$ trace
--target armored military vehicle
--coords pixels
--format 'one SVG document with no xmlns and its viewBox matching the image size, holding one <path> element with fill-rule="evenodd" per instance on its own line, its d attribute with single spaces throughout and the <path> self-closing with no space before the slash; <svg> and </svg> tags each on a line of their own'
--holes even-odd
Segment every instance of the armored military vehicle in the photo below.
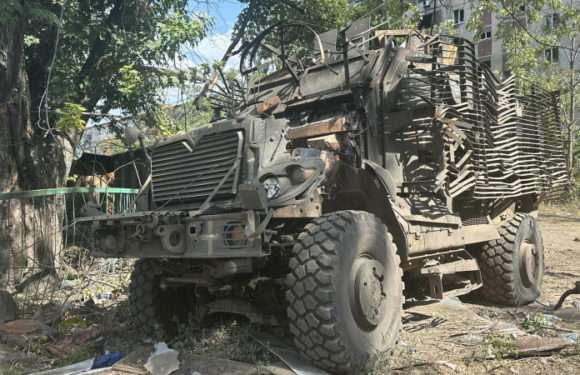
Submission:
<svg viewBox="0 0 580 375">
<path fill-rule="evenodd" d="M 298 351 L 316 364 L 333 372 L 350 372 L 367 364 L 376 354 L 389 353 L 399 338 L 404 299 L 439 298 L 478 290 L 493 303 L 516 306 L 532 302 L 539 296 L 544 269 L 542 236 L 536 219 L 540 200 L 565 188 L 567 179 L 559 122 L 558 95 L 530 87 L 522 93 L 513 78 L 499 80 L 476 56 L 477 45 L 462 38 L 424 35 L 412 30 L 378 30 L 356 21 L 348 28 L 314 35 L 311 52 L 291 55 L 284 46 L 272 46 L 276 33 L 296 27 L 309 31 L 309 25 L 294 23 L 275 24 L 246 45 L 241 54 L 241 73 L 251 81 L 232 116 L 185 134 L 172 137 L 148 149 L 152 172 L 136 198 L 137 212 L 123 215 L 95 215 L 81 220 L 90 224 L 92 254 L 99 257 L 138 257 L 131 282 L 129 299 L 134 322 L 148 333 L 171 315 L 202 318 L 217 313 L 238 313 L 257 323 L 288 325 Z M 264 63 L 266 54 L 277 61 Z"/>
</svg>

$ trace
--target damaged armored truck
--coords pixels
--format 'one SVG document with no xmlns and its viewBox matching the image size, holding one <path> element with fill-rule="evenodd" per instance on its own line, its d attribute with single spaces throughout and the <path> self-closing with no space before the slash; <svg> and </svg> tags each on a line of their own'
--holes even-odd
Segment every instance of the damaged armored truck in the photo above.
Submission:
<svg viewBox="0 0 580 375">
<path fill-rule="evenodd" d="M 200 318 L 216 313 L 239 313 L 258 323 L 288 325 L 298 351 L 313 362 L 333 372 L 350 372 L 364 365 L 378 353 L 389 353 L 399 338 L 404 299 L 461 295 L 479 288 L 485 297 L 498 304 L 517 306 L 529 303 L 539 297 L 544 269 L 542 235 L 536 218 L 540 201 L 567 188 L 567 175 L 560 131 L 558 95 L 531 87 L 520 93 L 513 77 L 501 81 L 477 60 L 474 43 L 461 38 L 425 35 L 411 30 L 377 30 L 354 23 L 350 28 L 313 35 L 312 51 L 302 57 L 285 53 L 285 46 L 271 46 L 271 35 L 293 27 L 308 28 L 299 22 L 273 25 L 245 47 L 241 54 L 241 73 L 251 80 L 233 115 L 183 135 L 174 136 L 148 149 L 151 173 L 136 199 L 137 212 L 119 215 L 96 215 L 80 219 L 91 228 L 91 252 L 98 257 L 138 257 L 131 280 L 129 302 L 134 323 L 148 333 L 173 314 Z M 264 69 L 263 56 L 267 53 L 276 61 Z"/>
</svg>

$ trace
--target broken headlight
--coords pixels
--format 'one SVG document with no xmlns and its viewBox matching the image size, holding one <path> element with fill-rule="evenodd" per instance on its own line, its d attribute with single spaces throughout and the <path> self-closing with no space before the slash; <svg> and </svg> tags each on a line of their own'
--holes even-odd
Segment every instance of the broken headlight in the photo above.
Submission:
<svg viewBox="0 0 580 375">
<path fill-rule="evenodd" d="M 280 182 L 277 176 L 270 176 L 263 180 L 262 184 L 266 192 L 266 195 L 268 199 L 273 199 L 277 198 L 280 194 L 281 190 Z"/>
</svg>

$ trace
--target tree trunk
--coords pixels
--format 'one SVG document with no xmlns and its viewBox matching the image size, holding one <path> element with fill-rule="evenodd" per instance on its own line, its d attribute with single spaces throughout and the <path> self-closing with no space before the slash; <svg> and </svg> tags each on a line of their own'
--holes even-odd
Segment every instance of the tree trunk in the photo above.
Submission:
<svg viewBox="0 0 580 375">
<path fill-rule="evenodd" d="M 25 190 L 48 188 L 63 184 L 66 170 L 63 148 L 54 137 L 48 136 L 31 122 L 31 102 L 24 56 L 24 39 L 25 19 L 13 19 L 12 23 L 0 25 L 0 192 L 15 192 Z M 0 290 L 15 286 L 30 277 L 40 273 L 52 273 L 55 269 L 56 252 L 60 249 L 62 200 L 42 197 L 33 199 L 0 199 Z"/>
</svg>

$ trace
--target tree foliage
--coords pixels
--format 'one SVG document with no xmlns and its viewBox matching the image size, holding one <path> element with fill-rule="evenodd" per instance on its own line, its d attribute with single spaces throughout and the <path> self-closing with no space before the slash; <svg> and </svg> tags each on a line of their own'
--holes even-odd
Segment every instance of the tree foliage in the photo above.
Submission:
<svg viewBox="0 0 580 375">
<path fill-rule="evenodd" d="M 113 108 L 121 108 L 136 112 L 149 109 L 159 101 L 160 90 L 174 84 L 181 76 L 165 68 L 178 59 L 183 59 L 182 49 L 185 45 L 194 44 L 206 34 L 207 19 L 188 12 L 186 0 L 161 0 L 155 1 L 133 0 L 79 0 L 65 3 L 62 37 L 54 70 L 53 107 L 59 107 L 57 100 L 76 102 L 91 110 L 98 106 L 103 113 Z M 40 45 L 32 49 L 29 54 L 33 56 L 45 53 Z M 42 40 L 42 30 L 36 28 L 30 33 Z"/>
<path fill-rule="evenodd" d="M 241 0 L 246 6 L 240 14 L 234 28 L 233 38 L 240 36 L 243 41 L 249 41 L 266 28 L 277 23 L 284 21 L 290 22 L 297 21 L 307 24 L 317 32 L 323 32 L 331 29 L 345 27 L 351 22 L 359 18 L 368 16 L 371 20 L 371 24 L 375 25 L 382 23 L 386 27 L 395 28 L 408 27 L 415 24 L 417 20 L 417 9 L 413 2 L 397 0 L 364 0 L 355 2 L 346 0 L 291 0 L 287 1 L 267 0 Z M 295 41 L 296 46 L 310 41 L 313 37 L 310 31 L 304 28 L 297 27 L 287 30 L 285 40 Z"/>
<path fill-rule="evenodd" d="M 32 102 L 32 116 L 43 132 L 55 126 L 62 132 L 71 132 L 78 136 L 81 122 L 74 120 L 75 126 L 71 126 L 71 108 L 84 108 L 85 112 L 97 112 L 106 113 L 112 109 L 121 109 L 134 114 L 156 110 L 164 89 L 189 79 L 196 72 L 168 69 L 177 61 L 184 59 L 184 47 L 193 46 L 205 36 L 210 22 L 205 16 L 191 12 L 187 0 L 2 0 L 0 7 L 0 22 L 5 23 L 10 22 L 18 16 L 26 19 L 25 52 Z"/>
</svg>

